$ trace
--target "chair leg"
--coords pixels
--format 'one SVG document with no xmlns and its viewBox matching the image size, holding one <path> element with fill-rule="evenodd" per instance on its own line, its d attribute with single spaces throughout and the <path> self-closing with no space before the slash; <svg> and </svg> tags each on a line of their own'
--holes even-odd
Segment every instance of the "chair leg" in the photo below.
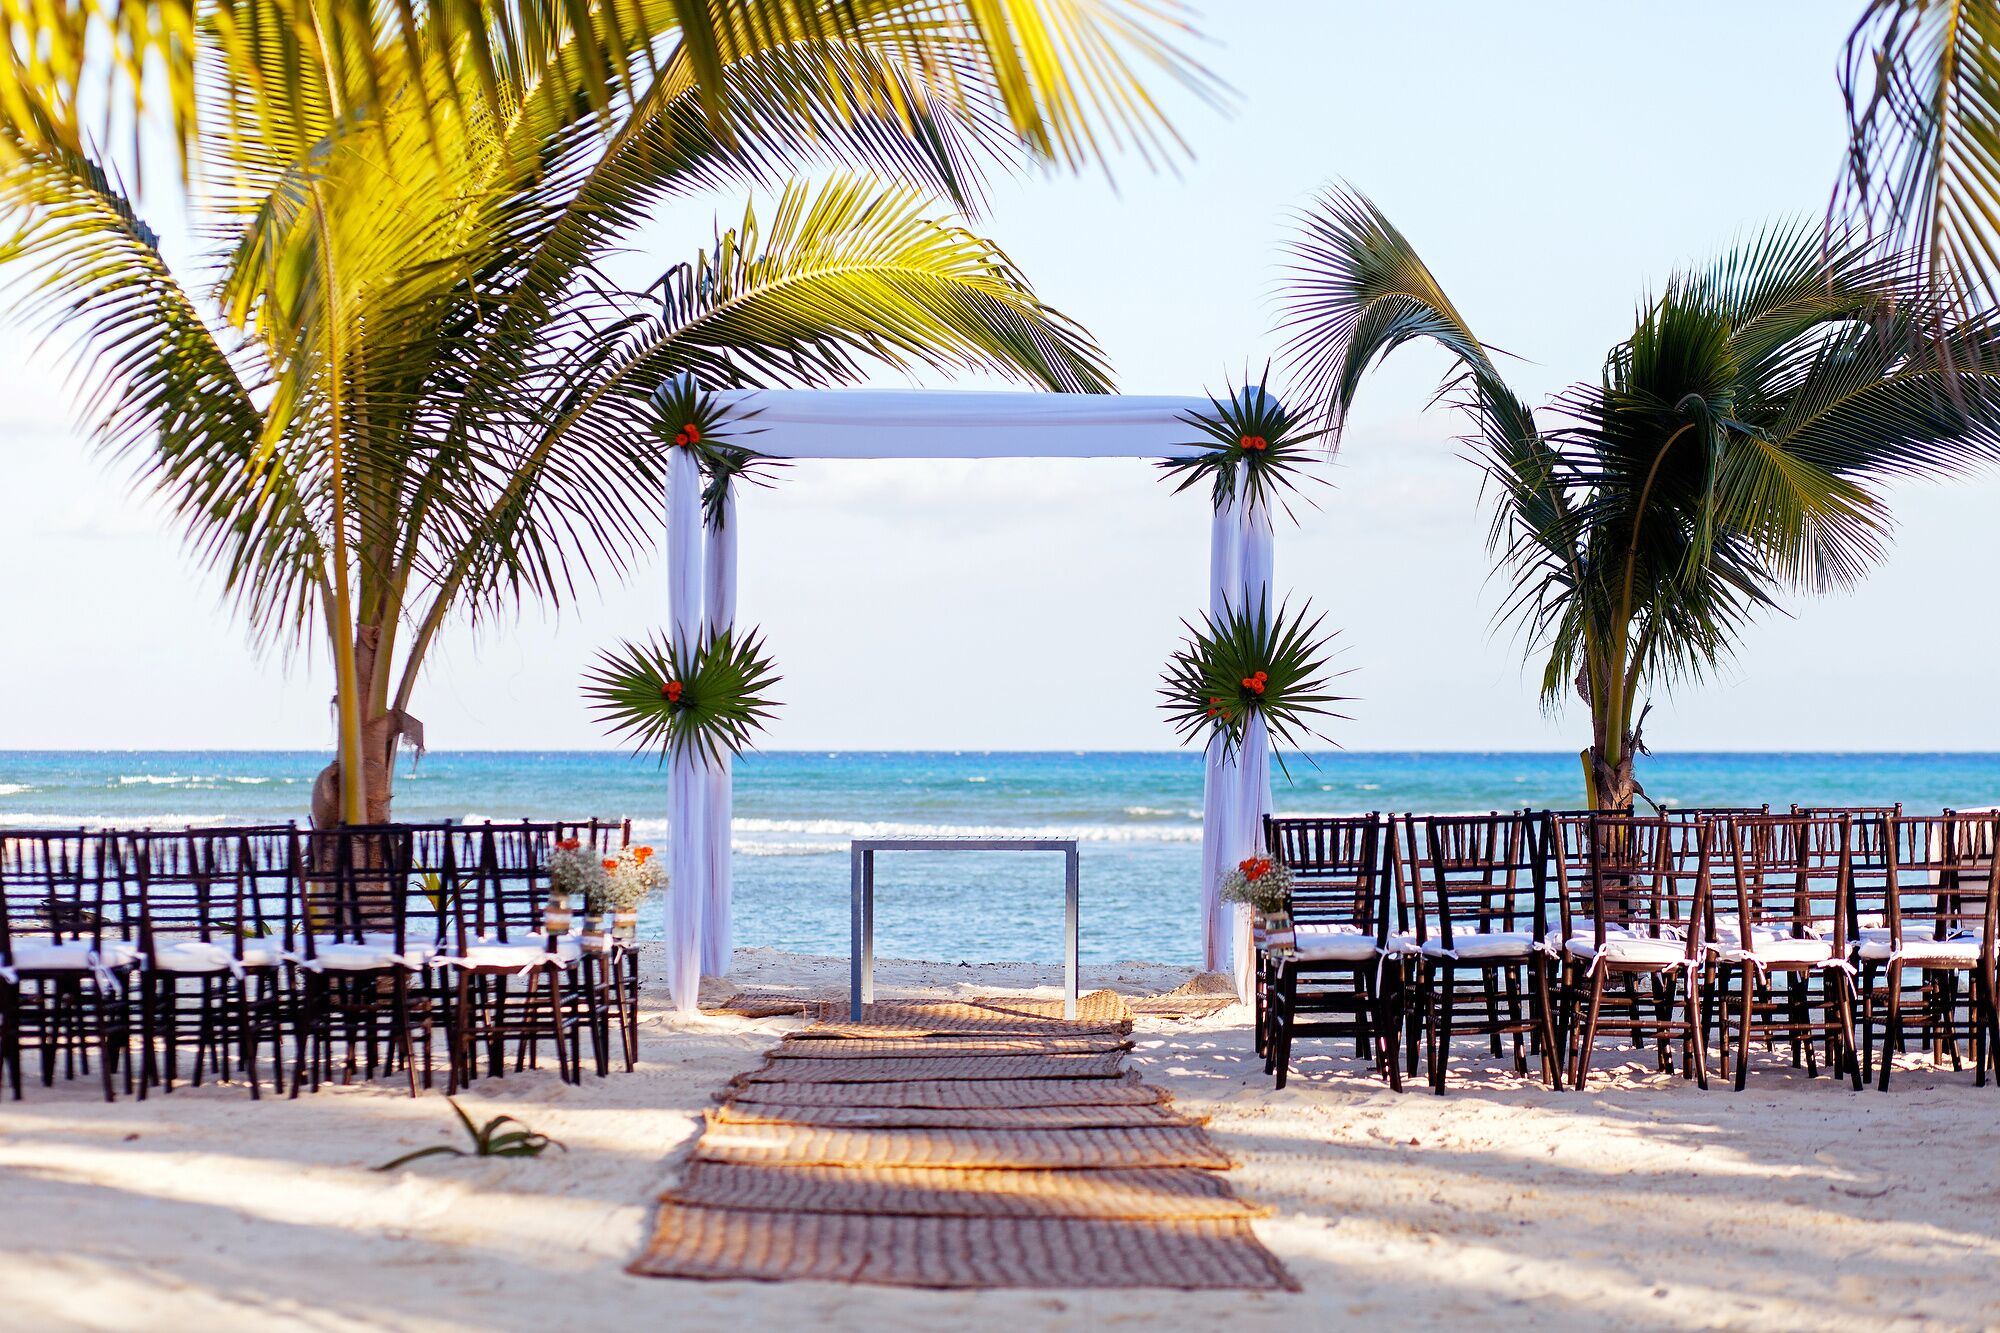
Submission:
<svg viewBox="0 0 2000 1333">
<path fill-rule="evenodd" d="M 1442 1096 L 1446 1089 L 1453 1011 L 1455 1004 L 1455 966 L 1448 961 L 1440 965 L 1441 980 L 1434 985 L 1430 1032 L 1431 1083 L 1435 1094 Z"/>
<path fill-rule="evenodd" d="M 1895 1054 L 1901 1047 L 1903 1039 L 1903 1006 L 1901 996 L 1903 964 L 1892 959 L 1887 968 L 1886 975 L 1887 1010 L 1884 1027 L 1884 1040 L 1877 1086 L 1878 1091 L 1886 1091 L 1889 1084 Z"/>
<path fill-rule="evenodd" d="M 1586 1090 L 1589 1076 L 1594 1058 L 1594 1050 L 1598 1024 L 1602 1005 L 1606 969 L 1600 964 L 1593 968 L 1589 978 L 1591 984 L 1583 1020 L 1573 1077 L 1574 1087 L 1579 1091 Z"/>
</svg>

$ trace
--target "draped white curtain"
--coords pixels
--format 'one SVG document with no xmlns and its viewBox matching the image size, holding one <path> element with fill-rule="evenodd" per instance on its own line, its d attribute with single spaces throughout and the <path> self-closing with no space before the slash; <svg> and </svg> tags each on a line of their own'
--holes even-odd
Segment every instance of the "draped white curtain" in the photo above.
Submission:
<svg viewBox="0 0 2000 1333">
<path fill-rule="evenodd" d="M 1261 715 L 1252 712 L 1236 754 L 1224 757 L 1220 741 L 1211 742 L 1208 754 L 1204 806 L 1202 901 L 1205 968 L 1233 973 L 1240 998 L 1248 1001 L 1254 980 L 1251 936 L 1247 908 L 1220 900 L 1220 884 L 1237 862 L 1258 853 L 1262 846 L 1262 819 L 1272 808 L 1269 737 Z M 1269 606 L 1274 560 L 1273 528 L 1267 503 L 1248 501 L 1239 475 L 1234 499 L 1218 507 L 1211 524 L 1210 614 L 1219 620 L 1229 609 L 1246 609 L 1254 615 L 1260 605 Z"/>
<path fill-rule="evenodd" d="M 727 976 L 732 958 L 731 907 L 732 869 L 733 761 L 726 751 L 705 770 L 705 863 L 707 868 L 702 923 L 701 970 L 704 975 Z M 737 519 L 733 486 L 725 495 L 717 515 L 707 530 L 705 574 L 705 615 L 708 632 L 718 635 L 734 627 L 737 579 Z"/>
<path fill-rule="evenodd" d="M 674 752 L 669 761 L 670 883 L 667 898 L 666 974 L 672 1003 L 683 1014 L 697 1011 L 702 965 L 701 948 L 707 880 L 705 805 L 707 780 L 700 757 L 690 749 Z M 668 565 L 670 634 L 673 647 L 684 661 L 700 637 L 702 618 L 702 581 L 701 472 L 692 451 L 682 447 L 669 450 L 668 505 Z"/>
</svg>

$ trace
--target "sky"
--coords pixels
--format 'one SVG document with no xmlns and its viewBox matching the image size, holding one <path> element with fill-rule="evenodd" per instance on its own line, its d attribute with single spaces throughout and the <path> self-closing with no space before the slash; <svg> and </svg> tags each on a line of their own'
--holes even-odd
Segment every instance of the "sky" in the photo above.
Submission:
<svg viewBox="0 0 2000 1333">
<path fill-rule="evenodd" d="M 1117 160 L 1113 177 L 1036 174 L 997 183 L 978 225 L 1025 269 L 1043 297 L 1093 330 L 1130 393 L 1216 393 L 1272 356 L 1283 242 L 1317 189 L 1340 179 L 1369 194 L 1410 238 L 1481 337 L 1515 354 L 1514 387 L 1532 402 L 1596 372 L 1648 291 L 1764 224 L 1823 212 L 1839 168 L 1845 130 L 1835 71 L 1860 0 L 1686 0 L 1665 4 L 1207 0 L 1200 57 L 1237 92 L 1228 115 L 1170 91 L 1163 100 L 1193 155 L 1168 173 Z M 1174 743 L 1153 695 L 1163 661 L 1206 596 L 1206 508 L 1197 492 L 1175 495 L 1143 461 L 801 463 L 742 499 L 740 617 L 763 628 L 784 678 L 767 748 L 1166 749 Z M 320 748 L 332 742 L 326 655 L 253 642 L 124 465 L 98 456 L 76 428 L 62 367 L 28 330 L 0 332 L 0 682 L 0 748 Z M 1462 423 L 1427 400 L 1445 361 L 1424 349 L 1401 352 L 1369 380 L 1326 486 L 1277 533 L 1278 586 L 1328 613 L 1348 716 L 1328 733 L 1349 750 L 1576 749 L 1588 737 L 1582 707 L 1545 714 L 1522 643 L 1493 621 L 1503 587 L 1491 577 L 1478 472 L 1454 441 Z M 1801 602 L 1754 627 L 1722 674 L 1658 700 L 1648 738 L 1659 749 L 1993 749 L 2000 734 L 2000 693 L 1986 688 L 2000 633 L 1977 597 L 1996 549 L 2000 475 L 1892 491 L 1898 531 L 1887 559 L 1856 593 Z M 593 748 L 609 744 L 588 717 L 577 686 L 596 650 L 664 622 L 665 570 L 658 557 L 569 605 L 446 636 L 414 703 L 437 749 Z M 620 274 L 642 285 L 741 214 L 742 198 L 718 196 L 657 219 L 635 238 Z M 938 387 L 975 381 L 885 376 L 877 382 Z"/>
</svg>

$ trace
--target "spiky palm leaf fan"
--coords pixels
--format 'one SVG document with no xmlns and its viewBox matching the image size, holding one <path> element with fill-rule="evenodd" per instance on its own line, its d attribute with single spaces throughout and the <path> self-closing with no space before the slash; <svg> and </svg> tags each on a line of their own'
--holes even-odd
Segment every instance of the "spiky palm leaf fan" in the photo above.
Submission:
<svg viewBox="0 0 2000 1333">
<path fill-rule="evenodd" d="M 1207 480 L 1211 483 L 1211 500 L 1218 508 L 1234 496 L 1240 471 L 1245 493 L 1251 501 L 1269 503 L 1287 493 L 1296 492 L 1306 476 L 1305 466 L 1315 458 L 1314 444 L 1326 431 L 1309 429 L 1268 389 L 1269 367 L 1257 383 L 1230 392 L 1226 400 L 1211 396 L 1212 412 L 1190 412 L 1182 418 L 1203 437 L 1191 443 L 1202 452 L 1158 461 L 1158 466 L 1177 479 L 1176 494 Z"/>
<path fill-rule="evenodd" d="M 682 375 L 660 386 L 651 397 L 657 414 L 653 430 L 670 447 L 692 450 L 705 480 L 701 495 L 705 522 L 720 524 L 731 486 L 740 478 L 763 486 L 772 484 L 760 471 L 785 465 L 739 442 L 745 434 L 755 434 L 760 428 L 746 424 L 758 414 L 756 409 L 732 412 L 722 407 L 713 394 L 698 387 L 691 378 Z"/>
<path fill-rule="evenodd" d="M 709 763 L 719 762 L 725 752 L 740 755 L 778 707 L 767 691 L 780 679 L 757 631 L 731 631 L 705 637 L 685 656 L 661 638 L 642 643 L 625 642 L 616 649 L 601 652 L 597 665 L 585 674 L 584 693 L 598 719 L 614 737 L 631 741 L 638 750 L 658 748 L 662 760 L 693 749 Z"/>
<path fill-rule="evenodd" d="M 1184 621 L 1190 636 L 1170 658 L 1163 677 L 1161 706 L 1184 743 L 1220 738 L 1227 752 L 1240 744 L 1251 714 L 1261 714 L 1273 742 L 1299 750 L 1307 739 L 1329 740 L 1314 726 L 1317 719 L 1345 719 L 1328 706 L 1344 699 L 1328 691 L 1326 647 L 1332 635 L 1319 632 L 1325 615 L 1313 615 L 1309 602 L 1294 612 L 1282 604 L 1273 617 L 1266 599 L 1255 612 L 1229 607 L 1220 619 L 1204 615 L 1199 625 Z"/>
</svg>

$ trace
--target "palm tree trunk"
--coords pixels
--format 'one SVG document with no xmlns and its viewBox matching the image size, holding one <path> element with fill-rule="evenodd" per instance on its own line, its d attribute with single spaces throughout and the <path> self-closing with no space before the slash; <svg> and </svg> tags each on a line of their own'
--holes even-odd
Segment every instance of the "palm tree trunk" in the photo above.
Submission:
<svg viewBox="0 0 2000 1333">
<path fill-rule="evenodd" d="M 376 681 L 388 668 L 378 659 L 376 649 L 382 637 L 378 626 L 365 626 L 356 634 L 353 649 L 355 667 L 354 688 L 355 711 L 362 713 L 359 769 L 363 777 L 359 819 L 374 824 L 391 822 L 392 814 L 394 756 L 400 734 L 392 714 L 372 702 L 377 697 Z M 343 799 L 343 764 L 338 756 L 316 778 L 312 800 L 312 820 L 318 828 L 354 822 Z"/>
</svg>

